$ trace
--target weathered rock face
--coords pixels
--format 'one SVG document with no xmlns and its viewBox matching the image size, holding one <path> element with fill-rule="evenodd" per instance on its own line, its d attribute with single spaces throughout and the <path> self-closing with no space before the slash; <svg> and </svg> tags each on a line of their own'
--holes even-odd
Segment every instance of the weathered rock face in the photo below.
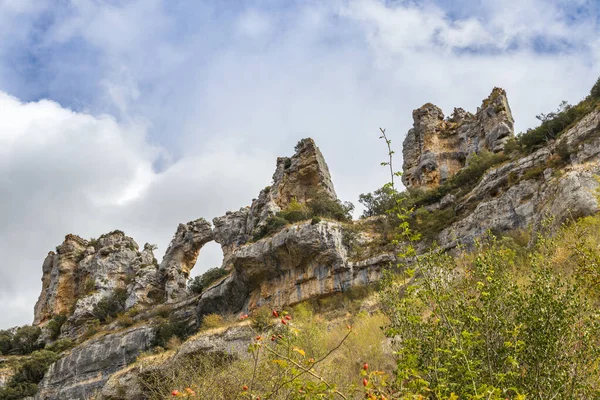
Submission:
<svg viewBox="0 0 600 400">
<path fill-rule="evenodd" d="M 287 226 L 270 236 L 253 241 L 253 234 L 294 199 L 306 204 L 320 196 L 337 199 L 327 166 L 319 150 L 310 138 L 298 142 L 294 156 L 278 159 L 272 186 L 263 189 L 250 206 L 214 219 L 214 230 L 204 218 L 180 225 L 160 265 L 155 261 L 150 244 L 141 251 L 132 239 L 117 231 L 90 242 L 70 234 L 55 252 L 50 252 L 43 265 L 43 289 L 35 309 L 35 324 L 42 324 L 53 315 L 64 312 L 71 316 L 66 326 L 86 317 L 101 298 L 124 288 L 127 294 L 126 308 L 140 306 L 141 311 L 133 319 L 140 325 L 121 331 L 118 321 L 104 327 L 108 334 L 82 343 L 51 367 L 41 384 L 38 399 L 85 399 L 97 392 L 104 399 L 144 399 L 138 377 L 154 367 L 157 373 L 168 371 L 169 365 L 189 355 L 216 351 L 243 357 L 252 331 L 247 325 L 192 338 L 160 365 L 131 364 L 140 353 L 150 347 L 154 336 L 154 309 L 148 306 L 161 304 L 171 318 L 194 325 L 209 313 L 247 313 L 264 305 L 277 308 L 347 290 L 353 286 L 369 284 L 380 279 L 383 267 L 395 262 L 395 249 L 383 237 L 377 218 L 347 223 L 326 220 L 301 222 Z M 600 173 L 600 110 L 595 110 L 561 136 L 560 141 L 486 171 L 476 186 L 467 193 L 452 192 L 426 209 L 430 211 L 452 209 L 455 219 L 436 237 L 444 249 L 451 249 L 460 243 L 469 243 L 489 229 L 500 232 L 532 227 L 536 230 L 547 215 L 554 216 L 556 226 L 567 218 L 592 214 L 599 210 L 594 191 L 598 186 L 593 174 Z M 413 113 L 415 123 L 405 142 L 405 184 L 409 187 L 433 188 L 464 168 L 469 156 L 482 151 L 499 152 L 513 133 L 513 122 L 504 90 L 495 89 L 475 115 L 456 108 L 451 118 L 445 119 L 440 109 L 428 103 Z M 230 274 L 196 296 L 189 296 L 186 287 L 190 272 L 203 245 L 212 240 L 221 244 L 224 254 L 223 265 Z M 566 150 L 570 156 L 556 171 L 549 162 Z"/>
<path fill-rule="evenodd" d="M 247 242 L 255 230 L 263 225 L 267 219 L 283 209 L 294 199 L 301 203 L 306 203 L 310 201 L 316 196 L 326 196 L 337 201 L 337 198 L 329 171 L 322 154 L 312 139 L 308 138 L 300 141 L 296 146 L 296 152 L 291 158 L 283 157 L 277 159 L 276 171 L 273 176 L 273 184 L 261 191 L 257 199 L 253 200 L 252 205 L 235 212 L 229 212 L 224 216 L 213 219 L 215 241 L 221 244 L 224 255 L 224 266 L 230 269 L 231 265 L 229 260 L 230 256 L 237 247 Z"/>
<path fill-rule="evenodd" d="M 348 256 L 348 244 L 344 242 L 344 223 L 328 221 L 313 224 L 306 222 L 287 227 L 272 236 L 253 242 L 248 241 L 257 227 L 262 226 L 268 218 L 284 208 L 294 199 L 301 203 L 309 203 L 319 195 L 337 200 L 329 172 L 322 155 L 312 139 L 302 139 L 296 147 L 296 153 L 290 158 L 279 158 L 273 178 L 273 185 L 263 190 L 251 206 L 213 220 L 215 240 L 222 245 L 224 256 L 224 267 L 232 271 L 228 278 L 204 292 L 198 302 L 198 315 L 199 321 L 205 314 L 216 313 L 248 311 L 266 304 L 277 307 L 293 304 L 312 298 L 324 296 L 349 289 L 352 285 L 369 283 L 378 279 L 383 261 L 379 259 L 372 262 L 352 263 Z"/>
<path fill-rule="evenodd" d="M 204 292 L 198 302 L 198 315 L 199 321 L 206 314 L 217 312 L 238 312 L 243 310 L 247 312 L 263 305 L 278 307 L 295 304 L 308 299 L 317 298 L 348 290 L 353 286 L 370 284 L 380 279 L 382 267 L 394 261 L 393 253 L 386 253 L 360 260 L 351 260 L 349 256 L 348 243 L 344 243 L 345 229 L 349 229 L 342 222 L 324 221 L 314 224 L 308 221 L 287 227 L 272 236 L 239 247 L 231 255 L 229 261 L 234 272 L 227 279 Z"/>
<path fill-rule="evenodd" d="M 489 230 L 504 232 L 516 229 L 539 229 L 546 219 L 553 218 L 552 226 L 557 227 L 566 220 L 594 214 L 599 210 L 595 192 L 598 186 L 595 176 L 600 173 L 600 147 L 591 144 L 600 144 L 600 111 L 596 110 L 585 117 L 574 126 L 562 135 L 559 142 L 540 149 L 525 157 L 504 164 L 486 172 L 477 186 L 457 204 L 452 204 L 463 217 L 443 230 L 439 236 L 439 243 L 450 249 L 459 243 L 469 243 Z M 547 166 L 547 162 L 554 157 L 560 143 L 565 143 L 570 154 L 570 162 L 559 171 Z M 525 174 L 537 170 L 544 172 L 528 178 Z"/>
<path fill-rule="evenodd" d="M 154 337 L 154 329 L 147 326 L 139 326 L 91 340 L 71 350 L 70 354 L 64 357 L 51 366 L 39 386 L 39 391 L 35 398 L 37 400 L 52 400 L 59 399 L 72 400 L 89 398 L 103 387 L 110 375 L 134 361 L 140 353 L 150 348 Z"/>
<path fill-rule="evenodd" d="M 70 312 L 76 301 L 79 293 L 78 276 L 78 265 L 88 246 L 88 242 L 80 237 L 73 235 L 67 235 L 63 243 L 57 247 L 57 253 L 49 252 L 43 264 L 42 291 L 34 309 L 34 324 L 38 324 L 47 320 L 56 314 L 65 314 Z"/>
<path fill-rule="evenodd" d="M 248 343 L 255 335 L 255 331 L 249 326 L 241 325 L 206 333 L 190 339 L 183 344 L 176 353 L 166 358 L 161 358 L 157 361 L 151 357 L 147 359 L 143 359 L 135 365 L 121 370 L 111 376 L 102 389 L 97 400 L 143 400 L 148 397 L 140 380 L 140 375 L 161 375 L 169 374 L 170 368 L 175 366 L 183 359 L 187 357 L 194 357 L 206 354 L 221 354 L 236 358 L 242 358 L 249 357 L 248 348 Z"/>
<path fill-rule="evenodd" d="M 127 290 L 128 296 L 125 307 L 130 308 L 137 304 L 151 304 L 152 293 L 161 290 L 157 276 L 158 266 L 152 252 L 152 247 L 147 244 L 141 253 L 136 242 L 119 231 L 114 231 L 95 240 L 88 241 L 75 235 L 67 235 L 64 242 L 57 249 L 57 253 L 50 252 L 43 264 L 42 291 L 35 307 L 34 324 L 42 324 L 54 315 L 63 314 L 70 316 L 70 320 L 74 321 L 91 316 L 93 308 L 101 299 L 114 293 L 117 288 Z"/>
<path fill-rule="evenodd" d="M 160 265 L 160 271 L 164 286 L 167 301 L 174 301 L 179 300 L 187 296 L 187 283 L 191 269 L 194 267 L 201 248 L 207 243 L 213 240 L 212 226 L 207 221 L 202 218 L 185 224 L 180 224 L 170 244 Z"/>
<path fill-rule="evenodd" d="M 445 119 L 441 109 L 430 103 L 426 104 L 413 112 L 414 126 L 408 133 L 403 144 L 403 173 L 402 180 L 406 188 L 430 188 L 444 182 L 464 167 L 470 155 L 485 150 L 496 152 L 502 151 L 507 140 L 514 136 L 513 127 L 514 122 L 505 91 L 496 87 L 474 115 L 459 108 L 454 110 L 453 115 L 449 118 Z"/>
</svg>

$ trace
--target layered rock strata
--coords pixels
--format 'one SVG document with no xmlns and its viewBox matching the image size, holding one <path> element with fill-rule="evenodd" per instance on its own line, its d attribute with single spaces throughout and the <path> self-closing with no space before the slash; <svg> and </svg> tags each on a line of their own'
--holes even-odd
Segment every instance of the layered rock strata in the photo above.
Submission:
<svg viewBox="0 0 600 400">
<path fill-rule="evenodd" d="M 460 108 L 455 108 L 451 117 L 445 119 L 441 108 L 429 103 L 413 111 L 414 124 L 403 142 L 403 174 L 402 181 L 407 188 L 430 188 L 442 184 L 464 167 L 470 155 L 486 150 L 492 152 L 501 152 L 506 142 L 514 135 L 514 122 L 505 91 L 496 87 L 474 115 Z"/>
</svg>

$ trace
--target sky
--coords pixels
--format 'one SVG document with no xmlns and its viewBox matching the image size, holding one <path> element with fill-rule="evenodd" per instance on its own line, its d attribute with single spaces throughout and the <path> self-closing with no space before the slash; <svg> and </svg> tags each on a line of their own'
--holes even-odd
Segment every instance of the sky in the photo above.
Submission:
<svg viewBox="0 0 600 400">
<path fill-rule="evenodd" d="M 378 135 L 378 127 L 386 128 L 401 166 L 401 142 L 412 125 L 412 110 L 430 101 L 450 114 L 455 106 L 474 112 L 495 85 L 506 89 L 518 132 L 536 125 L 535 115 L 553 110 L 564 99 L 574 104 L 586 96 L 600 74 L 600 7 L 597 0 L 443 0 L 420 1 L 360 0 L 0 0 L 0 305 L 0 328 L 31 323 L 40 287 L 44 256 L 72 232 L 88 239 L 119 228 L 142 245 L 147 242 L 159 245 L 155 255 L 160 260 L 178 224 L 203 217 L 208 220 L 248 205 L 271 180 L 277 156 L 290 156 L 298 139 L 313 137 L 326 157 L 339 198 L 357 203 L 358 195 L 378 188 L 389 178 L 380 166 L 387 152 Z M 222 254 L 216 243 L 204 247 L 192 275 L 220 265 Z"/>
</svg>

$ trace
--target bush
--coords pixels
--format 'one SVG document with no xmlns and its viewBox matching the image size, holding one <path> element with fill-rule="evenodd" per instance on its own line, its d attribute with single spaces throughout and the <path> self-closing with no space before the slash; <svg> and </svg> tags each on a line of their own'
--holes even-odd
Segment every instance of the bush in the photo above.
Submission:
<svg viewBox="0 0 600 400">
<path fill-rule="evenodd" d="M 252 312 L 252 325 L 255 330 L 259 332 L 263 332 L 269 329 L 273 324 L 274 318 L 272 314 L 272 309 L 266 306 L 262 306 Z"/>
<path fill-rule="evenodd" d="M 546 114 L 541 114 L 536 117 L 542 122 L 538 127 L 528 130 L 524 133 L 518 134 L 518 140 L 522 148 L 527 152 L 531 152 L 539 148 L 544 145 L 549 141 L 559 138 L 562 133 L 575 122 L 590 112 L 594 107 L 598 97 L 590 96 L 592 97 L 581 102 L 577 106 L 572 106 L 565 102 L 562 103 L 556 111 Z"/>
<path fill-rule="evenodd" d="M 397 276 L 389 274 L 383 284 L 384 289 L 381 295 L 383 309 L 391 322 L 386 329 L 386 334 L 393 339 L 397 357 L 396 380 L 403 383 L 398 389 L 405 398 L 435 393 L 435 398 L 489 399 L 520 398 L 532 395 L 541 399 L 597 398 L 599 352 L 595 344 L 600 340 L 600 318 L 576 281 L 554 271 L 543 243 L 524 261 L 510 248 L 492 238 L 478 246 L 475 254 L 456 257 L 435 250 L 417 259 L 415 264 Z M 520 282 L 515 279 L 515 268 L 521 262 L 532 263 L 518 266 L 521 271 L 526 268 L 525 276 Z"/>
<path fill-rule="evenodd" d="M 48 322 L 47 327 L 49 334 L 51 340 L 56 340 L 60 335 L 62 326 L 66 322 L 67 318 L 67 316 L 63 314 L 58 314 L 60 315 L 56 315 Z"/>
<path fill-rule="evenodd" d="M 261 239 L 267 236 L 269 236 L 277 232 L 287 225 L 289 225 L 289 221 L 279 216 L 271 216 L 266 219 L 265 224 L 258 229 L 253 236 L 253 240 L 256 241 Z"/>
<path fill-rule="evenodd" d="M 352 220 L 352 216 L 351 214 L 354 209 L 353 203 L 347 202 L 343 203 L 338 200 L 334 200 L 325 193 L 321 192 L 320 193 L 314 194 L 311 199 L 307 204 L 307 205 L 311 212 L 311 216 L 316 216 L 333 219 L 344 222 Z"/>
<path fill-rule="evenodd" d="M 297 201 L 294 197 L 285 209 L 278 213 L 278 216 L 292 223 L 293 223 L 309 219 L 312 215 L 311 209 L 304 204 Z"/>
<path fill-rule="evenodd" d="M 16 330 L 12 338 L 11 344 L 12 348 L 10 351 L 11 354 L 18 354 L 25 355 L 30 353 L 41 348 L 42 347 L 38 340 L 41 334 L 41 330 L 39 327 L 29 326 L 22 326 Z"/>
<path fill-rule="evenodd" d="M 102 323 L 105 323 L 114 318 L 125 309 L 125 304 L 127 297 L 127 291 L 123 288 L 116 288 L 112 294 L 101 299 L 94 307 L 91 314 Z"/>
<path fill-rule="evenodd" d="M 37 385 L 42 379 L 50 365 L 58 360 L 61 357 L 52 351 L 44 350 L 40 350 L 32 353 L 17 369 L 15 375 L 12 376 L 4 388 L 0 388 L 0 400 L 4 400 L 21 399 L 26 397 L 35 395 L 37 391 Z"/>
<path fill-rule="evenodd" d="M 364 209 L 361 218 L 365 218 L 380 215 L 385 215 L 395 206 L 396 202 L 400 195 L 401 194 L 387 186 L 381 188 L 376 190 L 372 193 L 362 194 L 359 195 L 359 203 L 363 205 Z"/>
<path fill-rule="evenodd" d="M 221 315 L 217 314 L 207 314 L 209 315 L 205 315 L 202 319 L 202 328 L 205 329 L 211 329 L 220 327 L 224 325 L 225 324 L 225 320 L 224 319 Z"/>
<path fill-rule="evenodd" d="M 188 287 L 189 291 L 196 294 L 200 294 L 207 288 L 228 274 L 228 272 L 223 268 L 211 268 L 201 275 L 195 277 L 191 279 L 188 283 Z"/>
<path fill-rule="evenodd" d="M 592 88 L 590 92 L 591 97 L 596 99 L 600 99 L 600 76 Z"/>
<path fill-rule="evenodd" d="M 45 346 L 45 350 L 51 351 L 58 354 L 73 347 L 75 345 L 72 340 L 68 339 L 62 339 L 50 344 Z"/>
<path fill-rule="evenodd" d="M 168 343 L 171 338 L 176 337 L 182 341 L 186 339 L 193 331 L 193 330 L 186 321 L 175 318 L 170 319 L 160 323 L 157 327 L 153 345 L 155 346 L 159 346 L 164 348 L 168 348 Z"/>
</svg>

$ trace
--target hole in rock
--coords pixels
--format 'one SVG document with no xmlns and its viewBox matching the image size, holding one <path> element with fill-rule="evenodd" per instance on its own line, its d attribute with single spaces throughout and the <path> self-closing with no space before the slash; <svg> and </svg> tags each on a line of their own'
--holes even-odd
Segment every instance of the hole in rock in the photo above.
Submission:
<svg viewBox="0 0 600 400">
<path fill-rule="evenodd" d="M 194 267 L 190 273 L 190 278 L 201 275 L 208 270 L 212 268 L 221 267 L 223 259 L 223 254 L 220 245 L 213 241 L 204 245 L 200 251 L 199 255 Z"/>
</svg>

